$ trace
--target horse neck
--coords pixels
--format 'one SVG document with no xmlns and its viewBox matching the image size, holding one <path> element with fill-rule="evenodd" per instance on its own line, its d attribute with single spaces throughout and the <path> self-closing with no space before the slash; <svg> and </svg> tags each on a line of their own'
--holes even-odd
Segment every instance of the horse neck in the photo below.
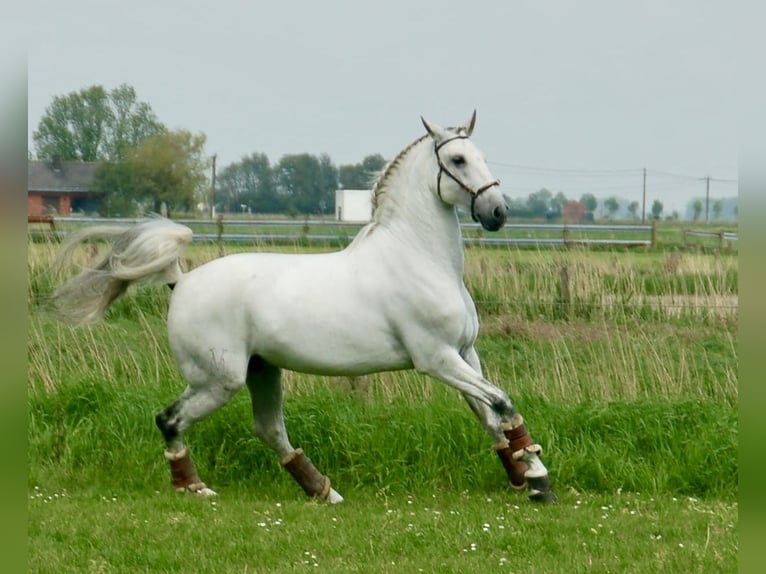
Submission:
<svg viewBox="0 0 766 574">
<path fill-rule="evenodd" d="M 428 256 L 432 260 L 441 260 L 462 277 L 464 265 L 464 257 L 461 231 L 455 207 L 444 204 L 436 195 L 436 186 L 438 167 L 431 138 L 425 138 L 414 146 L 401 160 L 393 172 L 388 175 L 385 183 L 386 189 L 381 202 L 376 209 L 375 218 L 377 225 L 388 230 L 391 236 Z"/>
</svg>

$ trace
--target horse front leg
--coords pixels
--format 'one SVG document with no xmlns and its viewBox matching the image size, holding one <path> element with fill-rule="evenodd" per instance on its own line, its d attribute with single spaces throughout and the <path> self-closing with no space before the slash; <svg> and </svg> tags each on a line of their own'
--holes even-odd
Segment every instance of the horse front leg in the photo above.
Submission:
<svg viewBox="0 0 766 574">
<path fill-rule="evenodd" d="M 527 430 L 521 415 L 513 407 L 513 413 L 501 415 L 484 403 L 464 393 L 464 397 L 494 442 L 493 446 L 505 470 L 512 488 L 519 490 L 527 489 L 530 500 L 547 504 L 557 502 L 557 497 L 552 491 L 547 469 L 540 458 L 542 448 L 533 441 Z M 478 375 L 482 375 L 480 359 L 473 346 L 462 353 L 462 358 Z"/>
</svg>

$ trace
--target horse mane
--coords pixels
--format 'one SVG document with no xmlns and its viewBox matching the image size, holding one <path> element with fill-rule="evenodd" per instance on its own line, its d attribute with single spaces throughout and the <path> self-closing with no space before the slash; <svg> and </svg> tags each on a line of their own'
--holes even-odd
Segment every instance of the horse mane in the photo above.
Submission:
<svg viewBox="0 0 766 574">
<path fill-rule="evenodd" d="M 419 144 L 430 137 L 427 133 L 412 142 L 398 153 L 396 157 L 387 163 L 379 173 L 373 184 L 372 199 L 372 220 L 359 231 L 349 246 L 350 247 L 362 242 L 365 238 L 371 234 L 381 221 L 381 210 L 379 209 L 385 201 L 387 193 L 389 189 L 390 180 L 397 171 L 405 157 Z M 460 132 L 463 128 L 453 127 L 447 127 L 444 131 Z"/>
<path fill-rule="evenodd" d="M 385 200 L 385 196 L 388 189 L 388 184 L 391 177 L 397 170 L 405 156 L 417 145 L 429 136 L 425 134 L 414 141 L 407 146 L 392 160 L 382 169 L 375 182 L 373 188 L 372 204 L 373 210 L 373 221 L 378 222 L 379 208 Z"/>
</svg>

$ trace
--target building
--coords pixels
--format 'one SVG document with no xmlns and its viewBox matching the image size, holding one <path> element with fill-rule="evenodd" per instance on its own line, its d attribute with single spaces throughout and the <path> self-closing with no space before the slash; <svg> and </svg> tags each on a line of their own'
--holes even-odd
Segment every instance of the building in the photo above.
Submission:
<svg viewBox="0 0 766 574">
<path fill-rule="evenodd" d="M 372 206 L 372 195 L 373 193 L 371 189 L 341 189 L 336 191 L 335 198 L 335 211 L 336 219 L 340 221 L 357 222 L 369 222 L 372 218 L 373 207 Z"/>
<path fill-rule="evenodd" d="M 100 212 L 102 194 L 93 190 L 92 186 L 98 162 L 64 161 L 54 157 L 52 161 L 28 161 L 28 216 L 36 217 L 49 215 L 58 216 L 68 216 L 74 213 L 94 214 Z"/>
</svg>

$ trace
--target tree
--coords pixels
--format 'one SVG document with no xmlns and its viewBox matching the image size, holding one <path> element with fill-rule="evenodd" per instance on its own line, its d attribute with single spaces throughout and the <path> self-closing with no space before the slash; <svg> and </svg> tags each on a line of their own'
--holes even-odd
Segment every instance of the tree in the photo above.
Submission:
<svg viewBox="0 0 766 574">
<path fill-rule="evenodd" d="M 530 216 L 527 207 L 526 201 L 517 198 L 513 198 L 504 194 L 504 198 L 507 206 L 507 210 L 510 217 L 525 218 Z"/>
<path fill-rule="evenodd" d="M 713 218 L 716 220 L 720 219 L 723 212 L 724 205 L 722 200 L 717 200 L 712 204 Z"/>
<path fill-rule="evenodd" d="M 379 154 L 366 156 L 361 163 L 343 165 L 338 168 L 338 177 L 340 184 L 345 189 L 369 189 L 373 185 L 375 177 L 383 168 L 386 164 L 386 160 Z"/>
<path fill-rule="evenodd" d="M 556 212 L 561 213 L 563 206 L 567 204 L 569 201 L 563 192 L 559 191 L 550 201 L 550 205 Z"/>
<path fill-rule="evenodd" d="M 703 203 L 701 199 L 695 199 L 692 203 L 693 216 L 693 220 L 698 221 L 701 215 L 703 208 Z"/>
<path fill-rule="evenodd" d="M 531 193 L 528 197 L 527 202 L 527 208 L 533 217 L 544 217 L 551 206 L 551 200 L 553 196 L 552 192 L 545 188 L 542 188 L 536 192 Z"/>
<path fill-rule="evenodd" d="M 284 208 L 276 191 L 273 172 L 268 157 L 262 153 L 254 153 L 223 169 L 217 179 L 217 203 L 220 207 L 222 212 L 239 212 L 248 210 L 260 213 L 278 213 Z"/>
<path fill-rule="evenodd" d="M 135 90 L 124 83 L 110 92 L 98 85 L 62 96 L 55 96 L 33 134 L 37 158 L 50 158 L 57 156 L 63 160 L 98 161 L 123 161 L 129 149 L 134 148 L 148 137 L 164 133 L 168 130 L 157 118 L 149 105 L 138 101 Z"/>
<path fill-rule="evenodd" d="M 638 216 L 637 211 L 638 213 L 639 203 L 636 201 L 632 201 L 628 206 L 628 211 L 632 218 L 634 219 L 638 219 Z"/>
<path fill-rule="evenodd" d="M 609 219 L 614 219 L 616 214 L 619 209 L 619 202 L 617 198 L 612 196 L 608 198 L 604 201 L 604 205 L 609 215 Z"/>
<path fill-rule="evenodd" d="M 163 202 L 170 211 L 192 211 L 198 203 L 206 201 L 209 190 L 207 174 L 209 163 L 204 151 L 206 137 L 202 134 L 195 135 L 186 130 L 178 130 L 153 136 L 146 139 L 136 148 L 128 151 L 125 161 L 105 162 L 96 170 L 94 188 L 104 191 L 108 214 L 112 216 L 120 215 L 125 216 L 143 213 L 147 211 L 159 212 Z"/>
<path fill-rule="evenodd" d="M 125 162 L 102 162 L 96 169 L 92 186 L 93 190 L 104 194 L 102 203 L 103 215 L 110 217 L 126 217 L 135 215 L 138 211 L 138 207 L 133 200 L 133 178 L 130 166 Z"/>
<path fill-rule="evenodd" d="M 598 205 L 598 200 L 592 193 L 586 193 L 581 196 L 580 201 L 586 208 L 589 213 L 594 214 Z"/>
<path fill-rule="evenodd" d="M 656 220 L 660 219 L 661 215 L 663 211 L 664 207 L 663 203 L 659 200 L 654 200 L 651 209 L 652 216 Z"/>
<path fill-rule="evenodd" d="M 287 155 L 283 156 L 275 168 L 275 178 L 277 186 L 277 192 L 284 202 L 285 210 L 303 214 L 321 213 L 331 210 L 334 200 L 334 193 L 337 188 L 338 182 L 337 168 L 333 165 L 329 157 L 325 154 L 318 158 L 312 155 L 304 153 Z"/>
<path fill-rule="evenodd" d="M 334 212 L 335 192 L 338 188 L 338 171 L 327 154 L 322 154 L 319 159 L 320 169 L 320 184 L 321 188 L 317 204 L 318 213 L 322 215 Z"/>
</svg>

